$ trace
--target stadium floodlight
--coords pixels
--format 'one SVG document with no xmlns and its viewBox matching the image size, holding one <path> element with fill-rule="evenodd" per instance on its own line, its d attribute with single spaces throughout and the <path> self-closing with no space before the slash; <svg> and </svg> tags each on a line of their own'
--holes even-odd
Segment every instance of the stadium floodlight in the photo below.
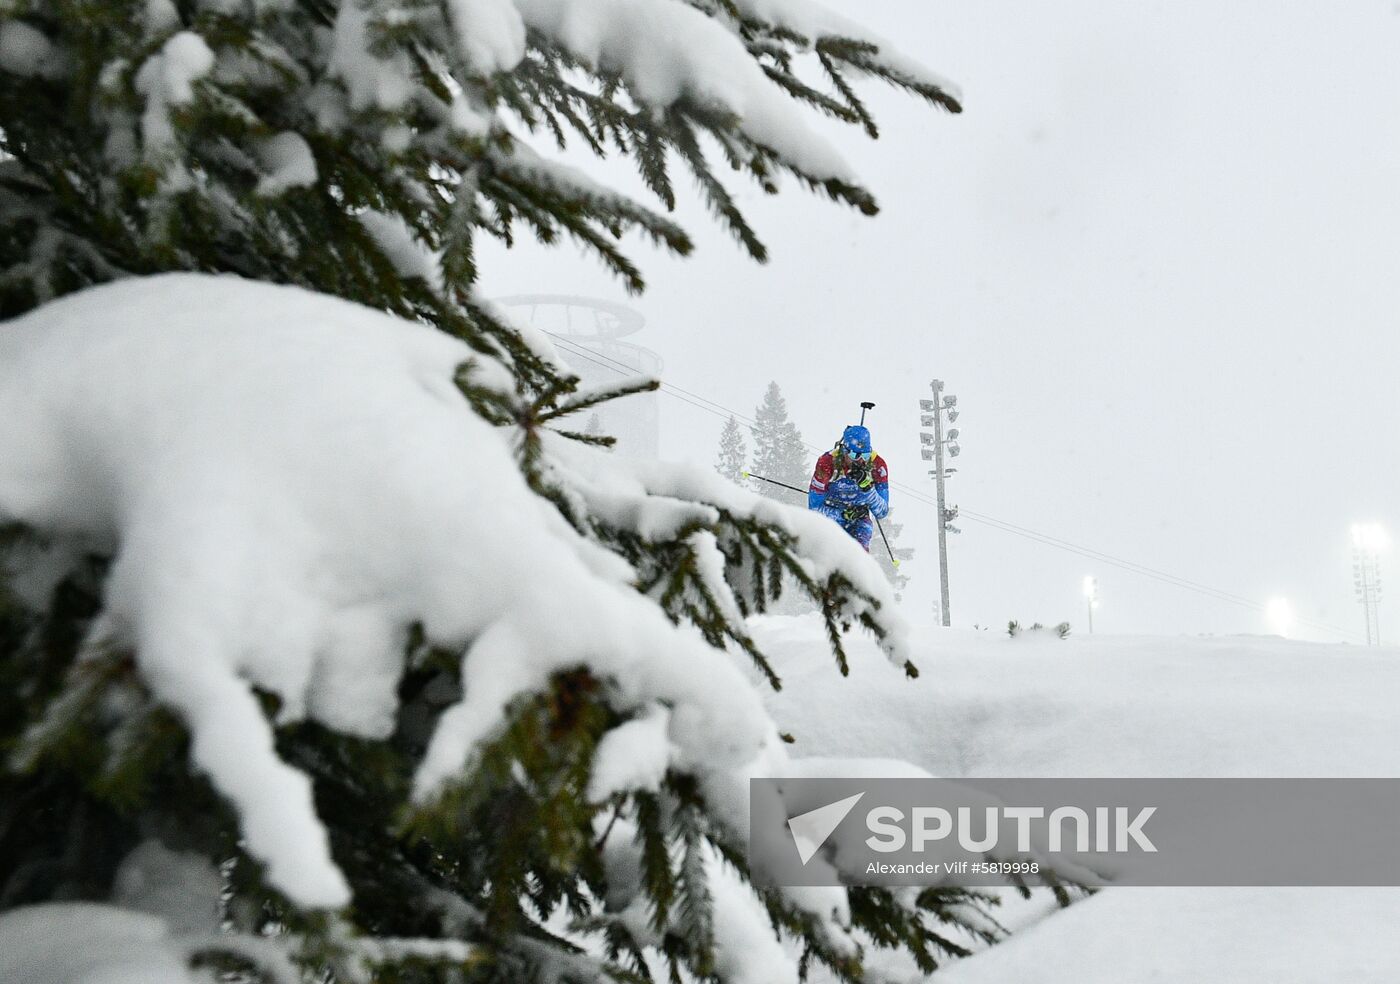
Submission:
<svg viewBox="0 0 1400 984">
<path fill-rule="evenodd" d="M 1280 597 L 1269 599 L 1265 607 L 1265 621 L 1270 633 L 1286 638 L 1290 637 L 1294 621 L 1294 616 L 1292 608 L 1288 600 Z"/>
<path fill-rule="evenodd" d="M 1388 534 L 1379 523 L 1354 523 L 1351 529 L 1353 545 L 1362 550 L 1374 553 L 1379 553 L 1388 549 L 1390 543 Z"/>
<path fill-rule="evenodd" d="M 950 626 L 949 582 L 946 534 L 959 532 L 950 522 L 956 515 L 956 509 L 949 513 L 945 505 L 945 481 L 956 470 L 946 467 L 945 459 L 958 456 L 961 452 L 957 442 L 959 431 L 950 426 L 945 429 L 944 423 L 951 425 L 958 415 L 954 408 L 957 402 L 956 396 L 945 393 L 945 382 L 934 378 L 930 383 L 933 399 L 920 399 L 921 426 L 933 430 L 920 432 L 921 456 L 924 461 L 934 461 L 935 468 L 927 473 L 936 485 L 936 504 L 942 516 L 938 528 L 938 549 L 940 593 L 939 601 L 942 626 Z"/>
<path fill-rule="evenodd" d="M 1362 605 L 1365 617 L 1367 645 L 1379 645 L 1381 641 L 1379 620 L 1382 595 L 1380 556 L 1389 548 L 1390 542 L 1388 534 L 1377 522 L 1355 523 L 1351 529 L 1353 548 L 1353 575 L 1357 602 Z"/>
</svg>

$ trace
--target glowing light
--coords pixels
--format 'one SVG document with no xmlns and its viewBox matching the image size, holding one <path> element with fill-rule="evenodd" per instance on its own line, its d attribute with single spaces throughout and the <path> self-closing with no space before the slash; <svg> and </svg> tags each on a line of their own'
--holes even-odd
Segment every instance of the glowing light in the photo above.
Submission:
<svg viewBox="0 0 1400 984">
<path fill-rule="evenodd" d="M 1374 553 L 1379 553 L 1389 548 L 1390 539 L 1385 529 L 1379 523 L 1357 523 L 1352 526 L 1351 531 L 1353 545 L 1357 548 Z"/>
<path fill-rule="evenodd" d="M 1279 597 L 1271 599 L 1266 603 L 1264 615 L 1266 624 L 1269 632 L 1286 638 L 1290 636 L 1294 622 L 1294 615 L 1291 605 L 1287 599 Z"/>
</svg>

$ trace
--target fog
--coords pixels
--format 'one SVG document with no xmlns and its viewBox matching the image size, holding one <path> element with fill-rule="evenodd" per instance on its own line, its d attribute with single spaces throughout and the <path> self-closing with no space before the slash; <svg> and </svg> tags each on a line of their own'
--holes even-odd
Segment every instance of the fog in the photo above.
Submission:
<svg viewBox="0 0 1400 984">
<path fill-rule="evenodd" d="M 878 403 L 869 423 L 896 482 L 934 491 L 919 457 L 917 403 L 937 376 L 959 397 L 962 452 L 948 499 L 971 511 L 1259 602 L 1285 596 L 1299 616 L 1337 628 L 1298 625 L 1300 637 L 1364 641 L 1362 613 L 1352 594 L 1349 526 L 1376 520 L 1400 536 L 1400 411 L 1397 407 L 1400 226 L 1400 16 L 1392 2 L 1187 4 L 988 0 L 967 4 L 874 1 L 847 8 L 963 88 L 967 112 L 954 118 L 873 83 L 863 90 L 883 129 L 879 141 L 827 124 L 882 204 L 872 220 L 808 194 L 790 180 L 776 199 L 736 184 L 748 215 L 773 252 L 768 265 L 754 264 L 706 214 L 682 172 L 679 217 L 698 241 L 695 256 L 677 260 L 628 240 L 651 286 L 637 299 L 574 248 L 483 248 L 483 287 L 488 296 L 553 291 L 624 301 L 648 319 L 635 341 L 662 355 L 666 381 L 750 416 L 769 379 L 778 380 L 807 442 L 829 446 L 865 399 Z M 1083 576 L 1098 576 L 1102 600 L 1094 628 L 1107 633 L 1265 632 L 1261 613 L 995 528 L 965 515 L 950 545 L 953 624 L 1003 627 L 1008 619 L 1084 622 Z M 915 554 L 905 598 L 914 614 L 932 616 L 937 594 L 934 510 L 893 489 L 894 514 Z M 723 419 L 676 398 L 661 396 L 663 457 L 711 464 Z M 1400 606 L 1392 595 L 1381 605 L 1381 632 L 1400 640 Z M 591 171 L 639 187 L 609 162 Z"/>
</svg>

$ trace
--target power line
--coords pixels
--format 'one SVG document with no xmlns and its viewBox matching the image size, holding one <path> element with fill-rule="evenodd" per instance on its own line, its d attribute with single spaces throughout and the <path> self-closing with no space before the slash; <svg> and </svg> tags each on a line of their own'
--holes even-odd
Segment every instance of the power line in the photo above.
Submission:
<svg viewBox="0 0 1400 984">
<path fill-rule="evenodd" d="M 1219 601 L 1264 613 L 1267 606 L 1252 599 L 1163 571 L 962 507 L 960 516 L 984 526 L 1037 543 L 1077 555 Z M 667 382 L 661 382 L 661 391 L 689 405 L 723 419 L 732 418 L 752 426 L 757 423 L 753 418 L 693 392 Z M 626 375 L 637 375 L 636 368 L 601 353 L 586 349 L 568 338 L 546 330 L 545 332 L 566 346 L 566 351 L 603 368 Z M 891 480 L 890 485 L 918 503 L 937 509 L 936 502 L 917 488 Z M 1296 618 L 1301 624 L 1351 637 L 1358 635 L 1345 628 L 1316 620 Z M 803 446 L 812 452 L 824 453 L 827 449 L 804 441 Z"/>
<path fill-rule="evenodd" d="M 627 375 L 637 375 L 638 371 L 635 367 L 590 349 L 585 349 L 578 343 L 569 338 L 547 330 L 541 329 L 547 334 L 568 346 L 566 350 L 604 368 Z M 663 381 L 660 388 L 672 395 L 705 411 L 724 418 L 733 415 L 744 422 L 753 426 L 756 422 L 742 414 L 738 414 L 700 395 Z"/>
<path fill-rule="evenodd" d="M 601 367 L 622 374 L 632 376 L 638 375 L 637 370 L 609 358 L 587 350 L 566 348 L 569 353 Z M 674 392 L 672 387 L 663 382 L 660 388 L 670 395 L 702 410 L 712 413 L 719 413 L 705 405 L 677 392 Z M 608 365 L 609 362 L 624 366 L 626 373 L 612 365 Z"/>
</svg>

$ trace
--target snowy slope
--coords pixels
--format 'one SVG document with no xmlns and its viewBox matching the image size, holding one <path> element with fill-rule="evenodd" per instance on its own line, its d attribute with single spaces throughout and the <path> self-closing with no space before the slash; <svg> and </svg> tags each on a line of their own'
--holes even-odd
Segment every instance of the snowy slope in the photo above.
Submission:
<svg viewBox="0 0 1400 984">
<path fill-rule="evenodd" d="M 849 681 L 841 681 L 823 654 L 818 625 L 803 619 L 774 618 L 756 630 L 784 680 L 784 691 L 768 700 L 777 721 L 797 737 L 799 754 L 908 758 L 939 776 L 1400 776 L 1400 718 L 1394 702 L 1400 691 L 1400 650 L 1299 642 L 1263 637 L 1168 638 L 1100 636 L 1040 639 L 925 627 L 918 630 L 913 654 L 922 676 L 908 681 L 877 653 L 855 645 Z"/>
<path fill-rule="evenodd" d="M 1400 776 L 1400 651 L 1250 637 L 1229 638 L 1073 636 L 1065 641 L 923 627 L 915 633 L 920 679 L 904 680 L 875 652 L 856 647 L 849 679 L 841 680 L 822 650 L 819 626 L 806 618 L 764 619 L 756 632 L 784 679 L 784 691 L 767 698 L 776 721 L 796 737 L 795 755 L 903 758 L 941 776 Z M 1009 941 L 939 972 L 936 984 L 985 984 L 1005 982 L 1251 984 L 1255 982 L 1392 982 L 1400 979 L 1400 889 L 1135 889 L 1111 889 L 1045 919 L 1044 905 L 1011 906 L 1006 921 L 1022 928 Z"/>
</svg>

